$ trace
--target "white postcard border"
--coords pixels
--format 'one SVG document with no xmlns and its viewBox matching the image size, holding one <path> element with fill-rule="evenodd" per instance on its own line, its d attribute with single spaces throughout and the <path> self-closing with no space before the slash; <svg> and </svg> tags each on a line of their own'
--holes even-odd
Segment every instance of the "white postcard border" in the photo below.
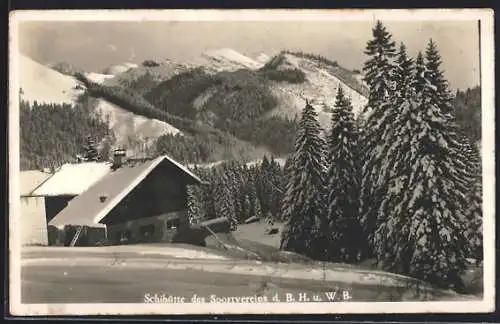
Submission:
<svg viewBox="0 0 500 324">
<path fill-rule="evenodd" d="M 9 302 L 12 315 L 83 315 L 210 314 L 278 314 L 397 313 L 445 313 L 488 312 L 494 311 L 495 303 L 495 144 L 494 120 L 495 116 L 494 43 L 493 9 L 425 9 L 403 10 L 345 10 L 148 10 L 52 10 L 37 11 L 31 10 L 10 12 L 9 45 L 9 172 L 10 176 L 9 191 L 9 242 L 10 250 L 9 257 L 10 273 Z M 424 302 L 379 302 L 305 303 L 175 304 L 21 304 L 21 263 L 20 238 L 19 159 L 19 118 L 18 99 L 17 51 L 18 41 L 18 24 L 23 21 L 33 20 L 68 21 L 150 21 L 158 20 L 193 21 L 243 20 L 247 21 L 282 20 L 308 20 L 312 21 L 325 20 L 378 20 L 386 21 L 437 20 L 443 21 L 470 20 L 481 20 L 481 41 L 482 135 L 484 242 L 484 297 L 482 301 Z"/>
</svg>

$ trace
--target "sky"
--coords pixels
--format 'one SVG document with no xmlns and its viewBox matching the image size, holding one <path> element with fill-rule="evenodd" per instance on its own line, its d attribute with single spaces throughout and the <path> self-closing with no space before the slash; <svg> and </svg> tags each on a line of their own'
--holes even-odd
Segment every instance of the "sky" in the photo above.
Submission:
<svg viewBox="0 0 500 324">
<path fill-rule="evenodd" d="M 26 21 L 19 24 L 19 51 L 44 65 L 63 61 L 90 72 L 98 72 L 111 65 L 126 62 L 139 63 L 146 59 L 169 59 L 181 62 L 194 58 L 205 51 L 223 48 L 231 48 L 241 53 L 254 58 L 261 53 L 272 55 L 283 49 L 298 50 L 323 55 L 350 69 L 361 69 L 366 58 L 363 52 L 367 42 L 372 36 L 373 21 L 137 21 L 133 22 L 121 21 Z M 476 21 L 435 21 L 391 21 L 383 22 L 397 43 L 404 42 L 410 54 L 415 57 L 418 51 L 423 51 L 431 38 L 435 41 L 441 54 L 443 62 L 442 67 L 453 89 L 479 86 L 479 37 Z"/>
</svg>

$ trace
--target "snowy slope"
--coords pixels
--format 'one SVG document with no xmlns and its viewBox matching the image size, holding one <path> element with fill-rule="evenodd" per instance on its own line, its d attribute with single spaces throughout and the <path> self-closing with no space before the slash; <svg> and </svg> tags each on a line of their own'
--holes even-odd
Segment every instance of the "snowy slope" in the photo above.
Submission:
<svg viewBox="0 0 500 324">
<path fill-rule="evenodd" d="M 300 84 L 293 84 L 282 82 L 273 82 L 271 89 L 272 93 L 278 98 L 279 105 L 271 114 L 287 117 L 293 117 L 301 112 L 305 105 L 305 101 L 307 98 L 316 110 L 319 116 L 319 120 L 323 128 L 328 128 L 330 121 L 330 110 L 334 107 L 335 97 L 339 86 L 342 86 L 345 94 L 351 99 L 354 114 L 358 116 L 367 102 L 367 99 L 362 95 L 348 86 L 330 72 L 317 63 L 312 60 L 298 57 L 291 54 L 284 54 L 284 59 L 281 64 L 284 67 L 276 67 L 283 69 L 296 68 L 301 70 L 305 73 L 307 81 Z"/>
<path fill-rule="evenodd" d="M 153 139 L 161 136 L 165 134 L 182 134 L 178 129 L 167 123 L 154 119 L 150 119 L 133 113 L 126 110 L 103 99 L 99 99 L 95 109 L 101 115 L 103 119 L 109 121 L 110 127 L 113 131 L 115 135 L 117 145 L 130 145 L 133 143 L 129 143 L 129 136 L 134 137 L 134 140 L 144 141 L 148 139 Z"/>
<path fill-rule="evenodd" d="M 117 75 L 121 73 L 125 72 L 130 69 L 139 67 L 137 66 L 139 65 L 132 63 L 123 63 L 119 64 L 116 64 L 111 66 L 107 68 L 102 71 L 103 74 Z"/>
<path fill-rule="evenodd" d="M 264 64 L 229 48 L 221 48 L 223 49 L 209 50 L 201 54 L 200 56 L 185 63 L 189 66 L 194 67 L 204 67 L 208 73 L 215 73 L 223 71 L 235 71 L 241 69 L 246 69 L 255 70 L 261 68 Z"/>
<path fill-rule="evenodd" d="M 256 61 L 262 64 L 266 64 L 271 58 L 270 56 L 264 53 L 260 53 L 256 58 Z"/>
<path fill-rule="evenodd" d="M 191 66 L 185 64 L 179 63 L 174 62 L 169 60 L 163 60 L 165 61 L 158 62 L 159 66 L 150 67 L 146 67 L 142 65 L 135 67 L 133 67 L 117 75 L 112 78 L 106 79 L 104 83 L 105 85 L 116 86 L 124 84 L 129 84 L 143 76 L 148 73 L 152 78 L 154 80 L 158 82 L 166 81 L 174 76 L 179 74 L 188 70 Z"/>
<path fill-rule="evenodd" d="M 84 91 L 75 89 L 79 82 L 71 76 L 65 75 L 47 67 L 21 54 L 19 56 L 19 67 L 18 65 L 20 87 L 23 93 L 22 98 L 27 101 L 31 102 L 35 101 L 39 102 L 63 104 L 63 103 L 70 104 Z"/>
<path fill-rule="evenodd" d="M 256 61 L 232 49 L 228 48 L 224 48 L 217 50 L 211 50 L 203 53 L 202 56 L 208 59 L 213 61 L 226 63 L 233 64 L 236 66 L 241 66 L 241 68 L 256 69 L 260 68 L 263 64 Z"/>
<path fill-rule="evenodd" d="M 91 81 L 99 84 L 103 84 L 106 80 L 114 78 L 115 76 L 111 74 L 104 74 L 91 72 L 89 73 L 85 73 L 85 76 Z"/>
<path fill-rule="evenodd" d="M 73 104 L 79 95 L 83 93 L 84 89 L 83 85 L 73 77 L 66 75 L 60 73 L 34 61 L 26 56 L 20 55 L 20 64 L 19 68 L 20 82 L 24 100 L 51 103 L 62 103 Z M 165 134 L 182 134 L 179 130 L 167 123 L 154 119 L 150 119 L 143 116 L 137 115 L 107 101 L 103 99 L 97 99 L 96 109 L 102 119 L 109 122 L 119 145 L 126 144 L 129 138 L 133 138 L 137 141 L 151 140 Z M 112 78 L 112 75 L 108 75 L 96 73 L 86 73 L 85 75 L 91 80 L 95 82 L 103 81 Z M 74 89 L 79 86 L 79 90 Z"/>
</svg>

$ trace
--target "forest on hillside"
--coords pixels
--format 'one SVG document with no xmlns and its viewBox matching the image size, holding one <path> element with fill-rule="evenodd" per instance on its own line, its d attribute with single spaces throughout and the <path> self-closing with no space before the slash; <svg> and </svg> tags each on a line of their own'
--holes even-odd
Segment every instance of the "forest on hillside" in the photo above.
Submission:
<svg viewBox="0 0 500 324">
<path fill-rule="evenodd" d="M 284 174 L 284 169 L 272 158 L 264 157 L 261 163 L 250 166 L 236 161 L 230 161 L 210 168 L 195 167 L 191 170 L 201 177 L 207 184 L 203 186 L 193 186 L 188 189 L 188 214 L 192 223 L 219 217 L 228 217 L 233 229 L 251 217 L 266 219 L 270 223 L 280 220 L 280 209 L 285 179 Z"/>
<path fill-rule="evenodd" d="M 113 141 L 114 134 L 109 130 L 109 125 L 88 106 L 80 103 L 74 106 L 66 104 L 40 104 L 36 102 L 32 104 L 21 100 L 20 107 L 20 170 L 28 170 L 50 168 L 56 168 L 65 163 L 76 161 L 76 156 L 81 153 L 90 133 L 98 142 L 107 141 Z"/>
<path fill-rule="evenodd" d="M 233 72 L 221 72 L 215 75 L 209 74 L 198 68 L 181 73 L 162 83 L 143 96 L 153 105 L 164 112 L 204 124 L 229 133 L 235 137 L 259 147 L 264 147 L 274 154 L 285 154 L 290 153 L 297 125 L 295 120 L 280 118 L 266 118 L 265 115 L 277 106 L 277 99 L 271 94 L 267 83 L 269 79 L 279 79 L 284 82 L 291 77 L 287 71 L 275 71 L 284 77 L 270 74 L 271 69 L 256 72 L 247 70 L 241 70 Z"/>
<path fill-rule="evenodd" d="M 453 101 L 453 106 L 455 110 L 455 115 L 457 123 L 464 133 L 470 140 L 473 144 L 481 141 L 481 90 L 479 86 L 474 88 L 463 91 L 458 90 Z"/>
</svg>

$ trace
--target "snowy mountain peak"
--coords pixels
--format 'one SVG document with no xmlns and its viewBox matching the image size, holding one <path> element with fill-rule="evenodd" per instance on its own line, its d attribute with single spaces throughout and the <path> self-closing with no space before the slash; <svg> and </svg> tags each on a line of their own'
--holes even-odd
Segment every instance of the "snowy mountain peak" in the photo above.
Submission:
<svg viewBox="0 0 500 324">
<path fill-rule="evenodd" d="M 131 69 L 139 67 L 138 66 L 138 64 L 126 62 L 124 63 L 112 65 L 102 71 L 102 74 L 111 75 L 117 75 L 125 72 Z"/>
<path fill-rule="evenodd" d="M 264 53 L 260 53 L 256 58 L 256 61 L 262 64 L 266 64 L 271 58 L 272 57 Z"/>
<path fill-rule="evenodd" d="M 275 56 L 266 64 L 266 68 L 278 71 L 283 71 L 297 69 L 304 73 L 306 81 L 300 84 L 294 84 L 279 82 L 274 82 L 271 86 L 270 90 L 278 100 L 279 104 L 272 114 L 293 117 L 299 114 L 305 105 L 307 99 L 313 106 L 318 114 L 320 123 L 323 129 L 328 129 L 330 126 L 330 113 L 334 106 L 335 102 L 335 97 L 339 87 L 341 85 L 345 93 L 351 100 L 355 116 L 359 116 L 367 102 L 366 97 L 357 90 L 353 88 L 353 84 L 360 84 L 354 77 L 354 73 L 333 64 L 328 65 L 315 58 L 289 53 L 282 53 Z M 345 80 L 350 77 L 349 83 Z"/>
<path fill-rule="evenodd" d="M 210 50 L 203 53 L 201 56 L 215 62 L 225 64 L 223 63 L 239 66 L 240 68 L 257 69 L 263 66 L 263 64 L 256 61 L 232 49 L 228 48 L 221 49 L 215 50 Z"/>
<path fill-rule="evenodd" d="M 22 99 L 28 102 L 63 104 L 74 105 L 79 96 L 84 93 L 85 87 L 75 77 L 63 74 L 35 61 L 30 58 L 23 55 L 19 55 L 18 69 L 20 91 Z M 148 138 L 150 139 L 159 137 L 165 134 L 177 134 L 182 135 L 181 131 L 167 123 L 156 119 L 147 118 L 143 116 L 133 113 L 104 99 L 100 98 L 95 100 L 95 111 L 99 112 L 99 116 L 108 123 L 115 136 L 117 144 L 124 145 L 129 145 L 128 141 L 132 133 L 138 141 Z M 112 80 L 115 76 L 108 74 L 91 73 L 84 73 L 89 80 L 97 83 L 101 83 L 107 80 Z M 133 63 L 128 65 L 133 68 Z"/>
</svg>

